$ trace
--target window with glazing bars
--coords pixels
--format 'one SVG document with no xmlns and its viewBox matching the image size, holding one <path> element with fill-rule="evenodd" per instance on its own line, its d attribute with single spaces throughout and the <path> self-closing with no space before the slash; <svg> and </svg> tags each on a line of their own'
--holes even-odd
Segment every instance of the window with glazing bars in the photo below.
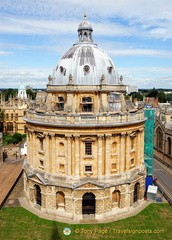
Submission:
<svg viewBox="0 0 172 240">
<path fill-rule="evenodd" d="M 92 166 L 85 166 L 85 172 L 92 172 Z"/>
<path fill-rule="evenodd" d="M 92 155 L 92 143 L 88 142 L 86 142 L 85 145 L 85 155 Z"/>
</svg>

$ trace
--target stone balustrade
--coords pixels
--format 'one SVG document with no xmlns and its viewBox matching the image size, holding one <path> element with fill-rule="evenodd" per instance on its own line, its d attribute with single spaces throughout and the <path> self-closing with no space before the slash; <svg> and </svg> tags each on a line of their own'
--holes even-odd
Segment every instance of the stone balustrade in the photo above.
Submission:
<svg viewBox="0 0 172 240">
<path fill-rule="evenodd" d="M 80 114 L 58 114 L 51 112 L 52 113 L 47 113 L 32 111 L 28 110 L 25 117 L 25 121 L 30 122 L 41 122 L 49 124 L 97 124 L 122 123 L 139 121 L 144 119 L 144 115 L 142 110 L 137 110 L 134 112 L 127 112 L 109 113 L 111 112 L 104 114 L 93 114 L 89 113 L 85 114 L 86 113 Z"/>
</svg>

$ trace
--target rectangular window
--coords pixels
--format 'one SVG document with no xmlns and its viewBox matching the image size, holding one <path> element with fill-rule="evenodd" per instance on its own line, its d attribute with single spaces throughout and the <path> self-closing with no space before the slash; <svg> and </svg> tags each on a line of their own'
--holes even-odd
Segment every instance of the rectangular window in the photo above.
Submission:
<svg viewBox="0 0 172 240">
<path fill-rule="evenodd" d="M 92 172 L 92 166 L 85 166 L 85 172 Z"/>
<path fill-rule="evenodd" d="M 85 145 L 85 155 L 92 155 L 92 143 L 88 142 L 86 142 Z"/>
<path fill-rule="evenodd" d="M 112 170 L 116 170 L 116 163 L 112 163 Z"/>
<path fill-rule="evenodd" d="M 130 160 L 130 165 L 133 166 L 134 164 L 134 158 Z"/>
<path fill-rule="evenodd" d="M 82 100 L 82 112 L 92 112 L 92 98 L 90 97 L 83 97 Z"/>
<path fill-rule="evenodd" d="M 65 171 L 64 164 L 60 164 L 60 171 Z"/>
<path fill-rule="evenodd" d="M 64 111 L 64 103 L 58 103 L 58 111 Z"/>
<path fill-rule="evenodd" d="M 43 139 L 39 139 L 40 143 L 40 150 L 42 153 L 44 149 L 43 144 Z"/>
<path fill-rule="evenodd" d="M 44 161 L 42 160 L 40 160 L 40 168 L 44 168 Z"/>
</svg>

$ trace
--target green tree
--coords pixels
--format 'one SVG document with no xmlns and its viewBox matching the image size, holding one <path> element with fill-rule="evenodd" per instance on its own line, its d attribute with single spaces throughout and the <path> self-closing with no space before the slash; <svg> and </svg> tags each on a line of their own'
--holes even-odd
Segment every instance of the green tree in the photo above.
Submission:
<svg viewBox="0 0 172 240">
<path fill-rule="evenodd" d="M 0 108 L 0 121 L 3 121 L 4 117 L 4 110 Z"/>
<path fill-rule="evenodd" d="M 153 89 L 150 93 L 148 93 L 147 97 L 152 97 L 156 98 L 158 94 L 158 91 Z"/>
<path fill-rule="evenodd" d="M 9 96 L 14 97 L 17 95 L 17 89 L 14 89 L 10 88 L 6 90 L 5 90 L 3 94 L 5 95 L 5 101 L 9 101 L 7 100 L 11 97 Z"/>
<path fill-rule="evenodd" d="M 158 93 L 157 98 L 158 96 L 158 101 L 161 103 L 165 103 L 167 101 L 167 97 L 166 94 L 162 91 Z"/>
<path fill-rule="evenodd" d="M 169 103 L 170 102 L 172 101 L 172 94 L 168 94 L 166 95 L 166 99 Z"/>
<path fill-rule="evenodd" d="M 137 98 L 138 101 L 142 101 L 143 100 L 143 96 L 139 93 L 136 92 L 132 94 L 132 100 L 133 102 L 134 98 Z"/>
<path fill-rule="evenodd" d="M 17 139 L 19 143 L 21 140 L 22 142 L 22 134 L 18 133 L 14 133 L 16 134 L 13 134 L 13 139 Z"/>
<path fill-rule="evenodd" d="M 37 93 L 32 91 L 31 89 L 27 89 L 26 91 L 27 95 L 31 97 L 33 101 L 34 100 L 36 99 L 36 95 Z"/>
</svg>

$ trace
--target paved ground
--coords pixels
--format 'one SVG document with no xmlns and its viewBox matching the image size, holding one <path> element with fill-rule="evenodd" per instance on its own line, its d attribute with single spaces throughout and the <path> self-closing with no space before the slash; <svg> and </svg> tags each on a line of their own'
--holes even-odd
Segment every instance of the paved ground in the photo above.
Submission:
<svg viewBox="0 0 172 240">
<path fill-rule="evenodd" d="M 163 190 L 172 201 L 172 169 L 169 168 L 157 160 L 155 158 L 154 163 L 154 176 L 158 179 L 157 182 L 157 183 Z"/>
<path fill-rule="evenodd" d="M 11 206 L 15 206 L 19 205 L 18 197 L 23 196 L 22 194 L 23 190 L 22 179 L 19 179 L 14 189 L 13 190 L 14 185 L 21 174 L 22 173 L 22 169 L 23 159 L 21 158 L 7 158 L 6 161 L 0 164 L 0 206 L 2 207 L 4 204 L 5 201 L 5 206 L 12 204 L 11 205 Z M 7 200 L 7 198 L 8 194 L 9 196 Z"/>
</svg>

